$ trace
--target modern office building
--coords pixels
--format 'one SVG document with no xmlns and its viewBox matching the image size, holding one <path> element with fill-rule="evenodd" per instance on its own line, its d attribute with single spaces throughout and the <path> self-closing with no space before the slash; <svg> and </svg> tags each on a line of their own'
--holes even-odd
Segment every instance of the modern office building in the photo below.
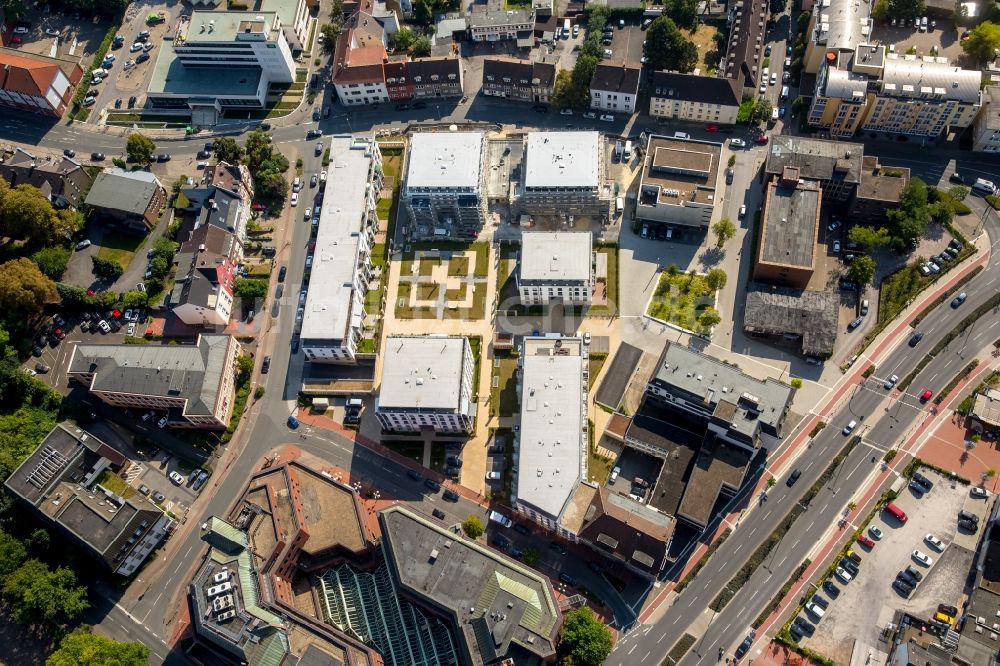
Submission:
<svg viewBox="0 0 1000 666">
<path fill-rule="evenodd" d="M 765 165 L 765 180 L 780 178 L 786 167 L 798 168 L 800 179 L 818 181 L 822 194 L 823 204 L 847 204 L 861 181 L 863 165 L 863 144 L 824 140 L 785 135 L 772 135 Z"/>
<path fill-rule="evenodd" d="M 538 131 L 527 134 L 522 172 L 523 176 L 517 192 L 517 206 L 521 213 L 530 215 L 561 216 L 568 219 L 576 215 L 607 216 L 612 199 L 611 188 L 606 184 L 603 144 L 600 134 L 595 131 Z"/>
<path fill-rule="evenodd" d="M 473 430 L 476 413 L 473 381 L 475 361 L 467 337 L 430 335 L 426 336 L 390 336 L 385 339 L 381 381 L 375 414 L 385 431 L 414 432 L 429 428 L 436 432 L 467 433 Z"/>
<path fill-rule="evenodd" d="M 982 92 L 983 98 L 981 109 L 973 124 L 973 151 L 990 152 L 1000 152 L 1000 86 L 992 85 L 984 88 Z"/>
<path fill-rule="evenodd" d="M 68 422 L 57 425 L 4 483 L 11 493 L 31 506 L 43 520 L 56 526 L 102 565 L 118 575 L 127 577 L 134 574 L 166 535 L 173 522 L 162 510 L 142 494 L 134 493 L 127 498 L 114 492 L 125 482 L 117 476 L 125 472 L 129 461 L 124 455 L 74 424 Z"/>
<path fill-rule="evenodd" d="M 378 223 L 376 207 L 383 180 L 381 153 L 377 141 L 348 136 L 334 136 L 330 143 L 330 160 L 325 188 L 324 203 L 318 213 L 318 226 L 310 269 L 309 285 L 299 335 L 302 350 L 308 361 L 323 363 L 355 363 L 359 343 L 364 333 L 365 299 L 372 274 L 371 251 Z"/>
<path fill-rule="evenodd" d="M 486 201 L 484 196 L 486 172 L 486 141 L 484 132 L 452 132 L 444 133 L 418 132 L 411 135 L 406 176 L 400 197 L 410 219 L 410 237 L 415 238 L 454 238 L 476 234 L 481 229 L 486 213 Z"/>
<path fill-rule="evenodd" d="M 483 58 L 483 79 L 481 91 L 484 95 L 537 103 L 548 103 L 553 93 L 558 67 L 556 63 L 547 63 L 501 56 Z"/>
<path fill-rule="evenodd" d="M 722 169 L 722 144 L 651 134 L 648 138 L 640 183 L 635 215 L 637 219 L 648 222 L 699 229 L 707 232 L 715 203 L 719 176 Z"/>
<path fill-rule="evenodd" d="M 533 33 L 535 21 L 535 11 L 520 9 L 510 10 L 488 9 L 484 11 L 474 11 L 467 15 L 469 37 L 475 42 L 496 42 L 510 40 L 517 40 L 520 46 L 521 40 L 531 40 L 527 46 L 534 46 Z"/>
<path fill-rule="evenodd" d="M 590 84 L 590 109 L 614 113 L 622 113 L 631 114 L 635 112 L 638 95 L 641 72 L 641 66 L 622 61 L 621 63 L 599 63 L 596 68 Z"/>
<path fill-rule="evenodd" d="M 652 117 L 702 123 L 713 123 L 723 125 L 734 125 L 736 121 L 742 94 L 742 84 L 739 78 L 709 77 L 656 70 L 653 75 L 653 81 L 650 90 L 650 103 L 649 112 Z"/>
<path fill-rule="evenodd" d="M 817 182 L 799 178 L 799 168 L 787 166 L 779 178 L 769 181 L 767 185 L 758 246 L 759 250 L 754 266 L 753 279 L 805 290 L 816 268 L 822 194 Z"/>
<path fill-rule="evenodd" d="M 584 305 L 591 302 L 594 282 L 594 257 L 591 232 L 534 232 L 526 231 L 522 236 L 520 260 L 516 278 L 521 303 L 525 305 L 542 305 L 557 300 L 568 305 Z"/>
<path fill-rule="evenodd" d="M 71 104 L 74 88 L 82 79 L 84 72 L 78 62 L 35 54 L 20 49 L 0 48 L 0 105 L 52 117 L 61 117 Z"/>
<path fill-rule="evenodd" d="M 170 427 L 224 429 L 228 427 L 233 407 L 239 343 L 231 335 L 200 335 L 194 345 L 167 346 L 160 345 L 94 344 L 77 343 L 72 349 L 67 367 L 68 379 L 81 383 L 93 395 L 112 407 L 157 410 L 165 411 Z"/>
</svg>

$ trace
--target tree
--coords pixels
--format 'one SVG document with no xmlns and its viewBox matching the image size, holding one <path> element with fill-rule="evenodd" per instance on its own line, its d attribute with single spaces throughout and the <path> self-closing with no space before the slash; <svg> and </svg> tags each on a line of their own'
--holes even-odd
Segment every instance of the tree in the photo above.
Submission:
<svg viewBox="0 0 1000 666">
<path fill-rule="evenodd" d="M 39 268 L 42 273 L 53 280 L 59 280 L 62 276 L 68 264 L 71 253 L 68 248 L 60 246 L 52 246 L 40 250 L 31 255 L 31 259 Z"/>
<path fill-rule="evenodd" d="M 414 42 L 410 52 L 413 57 L 426 57 L 431 55 L 431 50 L 432 46 L 430 40 L 427 36 L 419 36 Z"/>
<path fill-rule="evenodd" d="M 137 132 L 133 132 L 128 136 L 126 147 L 126 154 L 128 162 L 133 162 L 141 164 L 149 164 L 152 159 L 152 155 L 156 147 L 154 142 L 149 138 Z"/>
<path fill-rule="evenodd" d="M 698 321 L 699 325 L 706 329 L 711 328 L 721 322 L 721 314 L 713 307 L 707 307 L 698 315 Z"/>
<path fill-rule="evenodd" d="M 749 124 L 753 118 L 756 105 L 755 99 L 749 98 L 745 98 L 740 104 L 738 111 L 736 120 L 737 124 Z"/>
<path fill-rule="evenodd" d="M 151 257 L 161 257 L 171 264 L 175 254 L 179 248 L 178 243 L 165 237 L 160 237 L 153 244 Z"/>
<path fill-rule="evenodd" d="M 877 229 L 865 226 L 853 226 L 848 233 L 848 239 L 866 249 L 875 249 L 884 246 L 890 242 L 890 235 L 888 230 L 883 227 Z"/>
<path fill-rule="evenodd" d="M 235 295 L 243 299 L 247 299 L 252 300 L 265 297 L 268 289 L 268 280 L 245 278 L 237 278 L 233 284 L 233 291 Z"/>
<path fill-rule="evenodd" d="M 258 129 L 248 133 L 245 145 L 246 164 L 252 173 L 260 168 L 263 162 L 271 158 L 272 152 L 272 148 L 270 136 L 264 131 Z"/>
<path fill-rule="evenodd" d="M 660 16 L 649 26 L 644 46 L 644 54 L 649 60 L 651 67 L 658 70 L 665 69 L 678 71 L 684 73 L 692 71 L 697 63 L 697 47 L 683 36 L 672 19 L 667 16 Z"/>
<path fill-rule="evenodd" d="M 551 100 L 554 105 L 558 107 L 567 107 L 572 106 L 571 100 L 573 99 L 572 74 L 571 70 L 563 69 L 559 69 L 554 85 Z"/>
<path fill-rule="evenodd" d="M 403 27 L 395 34 L 394 41 L 395 49 L 399 51 L 408 51 L 413 45 L 416 40 L 416 37 L 411 29 L 407 27 Z"/>
<path fill-rule="evenodd" d="M 713 232 L 717 238 L 717 247 L 722 248 L 728 240 L 734 237 L 736 233 L 736 226 L 727 218 L 722 218 L 715 223 L 712 227 Z"/>
<path fill-rule="evenodd" d="M 926 9 L 926 4 L 925 0 L 889 0 L 888 13 L 889 17 L 911 19 L 923 15 Z"/>
<path fill-rule="evenodd" d="M 254 365 L 254 358 L 248 355 L 239 356 L 237 363 L 238 367 L 237 385 L 245 385 L 248 383 L 253 371 Z"/>
<path fill-rule="evenodd" d="M 164 278 L 169 273 L 170 265 L 162 256 L 153 256 L 149 264 L 149 271 L 153 277 L 160 278 Z"/>
<path fill-rule="evenodd" d="M 243 157 L 243 148 L 231 137 L 221 137 L 214 140 L 217 160 L 226 162 L 233 165 L 238 164 Z"/>
<path fill-rule="evenodd" d="M 36 244 L 47 244 L 54 239 L 57 222 L 57 216 L 50 202 L 35 186 L 24 184 L 4 192 L 0 212 L 0 236 L 4 235 Z"/>
<path fill-rule="evenodd" d="M 874 259 L 867 255 L 858 255 L 851 263 L 847 271 L 847 275 L 850 280 L 856 283 L 862 288 L 866 285 L 870 284 L 874 278 L 876 265 Z"/>
<path fill-rule="evenodd" d="M 45 666 L 145 666 L 148 662 L 150 650 L 140 642 L 120 642 L 91 632 L 89 627 L 79 627 L 62 639 L 58 649 L 47 658 Z"/>
<path fill-rule="evenodd" d="M 890 245 L 896 252 L 902 253 L 915 246 L 918 239 L 922 237 L 925 231 L 929 215 L 928 206 L 928 189 L 926 185 L 921 179 L 914 177 L 908 182 L 901 195 L 899 205 L 887 213 L 888 227 L 891 236 Z"/>
<path fill-rule="evenodd" d="M 1000 48 L 1000 26 L 990 21 L 984 21 L 970 31 L 967 39 L 961 45 L 963 50 L 978 63 L 985 63 L 994 59 L 995 50 Z"/>
<path fill-rule="evenodd" d="M 320 33 L 323 39 L 322 42 L 322 48 L 324 52 L 329 54 L 334 52 L 341 32 L 341 28 L 337 26 L 329 24 L 325 24 L 320 28 Z"/>
<path fill-rule="evenodd" d="M 102 258 L 96 255 L 91 256 L 92 264 L 92 271 L 94 275 L 109 279 L 116 279 L 122 275 L 124 270 L 119 262 L 115 260 Z"/>
<path fill-rule="evenodd" d="M 687 29 L 692 30 L 697 28 L 698 20 L 698 5 L 697 0 L 665 0 L 663 8 L 663 14 L 671 18 L 677 26 Z"/>
<path fill-rule="evenodd" d="M 593 611 L 587 606 L 581 606 L 565 614 L 559 650 L 562 655 L 571 658 L 573 666 L 599 666 L 609 655 L 613 646 L 613 639 L 610 631 L 595 615 Z"/>
<path fill-rule="evenodd" d="M 967 197 L 971 191 L 969 187 L 964 186 L 960 185 L 956 185 L 949 188 L 948 193 L 950 195 L 955 199 L 959 201 L 963 201 Z"/>
<path fill-rule="evenodd" d="M 0 531 L 0 586 L 7 577 L 19 568 L 27 558 L 27 550 L 24 544 L 18 539 L 3 531 Z"/>
<path fill-rule="evenodd" d="M 928 212 L 932 220 L 936 223 L 942 226 L 950 224 L 954 218 L 955 210 L 952 204 L 946 201 L 940 201 L 928 206 Z"/>
<path fill-rule="evenodd" d="M 132 290 L 125 293 L 123 300 L 123 304 L 125 308 L 129 309 L 144 308 L 148 306 L 148 297 L 146 292 L 136 291 Z"/>
<path fill-rule="evenodd" d="M 753 116 L 754 123 L 767 123 L 772 116 L 773 106 L 767 98 L 761 97 L 755 104 Z"/>
<path fill-rule="evenodd" d="M 528 546 L 523 549 L 522 558 L 524 562 L 527 566 L 532 567 L 538 562 L 539 556 L 539 552 L 535 548 Z"/>
<path fill-rule="evenodd" d="M 723 289 L 727 282 L 727 275 L 722 269 L 714 268 L 709 270 L 705 278 L 706 282 L 711 289 L 715 291 Z"/>
<path fill-rule="evenodd" d="M 2 590 L 4 599 L 10 604 L 13 618 L 20 623 L 71 621 L 78 619 L 88 607 L 86 586 L 77 585 L 76 574 L 70 568 L 62 567 L 52 570 L 40 560 L 30 559 L 6 578 Z"/>
<path fill-rule="evenodd" d="M 471 539 L 478 539 L 485 531 L 481 520 L 478 516 L 472 515 L 464 520 L 461 525 L 464 533 Z"/>
<path fill-rule="evenodd" d="M 40 313 L 45 302 L 56 299 L 55 283 L 41 272 L 36 264 L 27 258 L 19 258 L 0 264 L 0 309 L 7 318 Z"/>
</svg>

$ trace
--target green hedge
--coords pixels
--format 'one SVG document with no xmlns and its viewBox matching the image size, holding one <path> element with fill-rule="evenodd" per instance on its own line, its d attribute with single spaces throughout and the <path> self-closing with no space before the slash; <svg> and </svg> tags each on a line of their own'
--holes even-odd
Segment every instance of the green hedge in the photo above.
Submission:
<svg viewBox="0 0 1000 666">
<path fill-rule="evenodd" d="M 755 630 L 763 625 L 769 616 L 780 608 L 780 602 L 788 593 L 796 582 L 800 579 L 811 564 L 811 560 L 806 558 L 799 566 L 787 581 L 755 620 L 752 626 Z"/>
<path fill-rule="evenodd" d="M 667 656 L 661 661 L 660 666 L 672 666 L 678 663 L 687 653 L 697 640 L 693 635 L 685 633 L 671 649 Z"/>
<path fill-rule="evenodd" d="M 809 438 L 815 438 L 827 425 L 825 421 L 819 421 L 813 429 L 809 432 Z"/>
<path fill-rule="evenodd" d="M 117 32 L 121 21 L 121 17 L 112 18 L 112 23 L 94 56 L 90 68 L 86 70 L 72 100 L 73 108 L 69 116 L 75 120 L 85 120 L 89 115 L 90 109 L 83 104 L 86 93 L 90 87 L 90 80 L 92 71 L 100 67 L 106 55 Z"/>
<path fill-rule="evenodd" d="M 876 371 L 876 367 L 874 364 L 870 364 L 862 374 L 863 378 L 868 378 L 872 376 Z"/>
<path fill-rule="evenodd" d="M 954 480 L 966 486 L 971 485 L 971 481 L 950 471 L 924 461 L 918 457 L 914 457 L 904 469 L 902 473 L 904 477 L 908 478 L 912 477 L 915 472 L 922 468 L 930 469 L 940 474 L 945 478 Z"/>
</svg>

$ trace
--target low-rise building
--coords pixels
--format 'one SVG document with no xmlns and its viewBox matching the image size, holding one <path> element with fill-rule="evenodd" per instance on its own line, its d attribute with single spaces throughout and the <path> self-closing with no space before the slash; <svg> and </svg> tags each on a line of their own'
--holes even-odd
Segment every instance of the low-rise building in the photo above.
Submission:
<svg viewBox="0 0 1000 666">
<path fill-rule="evenodd" d="M 129 461 L 123 454 L 74 424 L 68 422 L 57 425 L 5 482 L 5 487 L 14 495 L 25 502 L 47 522 L 56 526 L 73 541 L 83 546 L 87 553 L 115 574 L 127 577 L 134 574 L 166 535 L 173 521 L 156 505 L 142 494 L 134 493 L 127 498 L 114 492 L 125 482 L 117 476 L 125 472 Z"/>
<path fill-rule="evenodd" d="M 68 379 L 82 384 L 90 393 L 112 407 L 157 410 L 165 411 L 170 427 L 224 429 L 228 427 L 233 407 L 237 366 L 240 344 L 230 335 L 206 335 L 198 336 L 195 345 L 168 346 L 159 345 L 95 344 L 77 343 L 72 349 L 67 367 Z"/>
<path fill-rule="evenodd" d="M 548 103 L 553 93 L 558 64 L 519 59 L 503 56 L 496 56 L 483 59 L 483 72 L 482 93 L 487 96 L 501 97 L 525 102 Z"/>
<path fill-rule="evenodd" d="M 81 196 L 88 190 L 92 183 L 92 179 L 79 162 L 66 156 L 60 156 L 51 161 L 39 161 L 35 156 L 21 148 L 16 147 L 11 157 L 0 163 L 0 174 L 13 188 L 23 184 L 28 184 L 38 188 L 45 197 L 57 208 L 78 207 L 81 202 Z"/>
<path fill-rule="evenodd" d="M 981 109 L 974 122 L 973 131 L 972 150 L 984 152 L 1000 152 L 1000 86 L 993 85 L 983 88 L 983 101 Z"/>
<path fill-rule="evenodd" d="M 364 334 L 365 302 L 368 285 L 373 276 L 371 253 L 378 223 L 377 202 L 383 181 L 382 158 L 377 141 L 348 136 L 333 136 L 330 145 L 330 160 L 325 188 L 324 205 L 320 210 L 314 249 L 311 255 L 309 285 L 304 306 L 300 306 L 302 315 L 300 342 L 303 353 L 309 361 L 327 363 L 355 363 L 359 343 Z"/>
<path fill-rule="evenodd" d="M 716 189 L 721 170 L 722 148 L 720 143 L 677 138 L 651 134 L 647 142 L 635 214 L 636 218 L 643 221 L 698 229 L 707 231 L 716 201 Z"/>
<path fill-rule="evenodd" d="M 970 415 L 984 425 L 990 428 L 996 428 L 1000 427 L 1000 390 L 988 387 L 983 390 L 976 393 L 973 408 Z"/>
<path fill-rule="evenodd" d="M 741 100 L 742 84 L 738 78 L 705 77 L 696 75 L 662 71 L 658 71 L 653 74 L 653 81 L 650 91 L 650 103 L 649 112 L 652 117 L 703 123 L 711 123 L 729 125 L 735 124 Z"/>
<path fill-rule="evenodd" d="M 476 405 L 472 398 L 475 361 L 467 338 L 461 336 L 391 336 L 386 338 L 383 349 L 383 368 L 375 415 L 385 430 L 399 432 L 416 432 L 426 428 L 439 432 L 472 432 L 475 423 Z"/>
<path fill-rule="evenodd" d="M 182 216 L 184 221 L 182 231 L 188 232 L 177 237 L 182 243 L 189 237 L 190 233 L 198 229 L 212 227 L 231 235 L 237 243 L 219 254 L 225 254 L 236 264 L 243 258 L 243 251 L 247 241 L 247 225 L 250 218 L 251 206 L 241 188 L 235 188 L 235 192 L 218 185 L 209 185 L 208 187 L 182 188 L 181 193 L 185 196 L 174 198 L 175 215 Z"/>
<path fill-rule="evenodd" d="M 35 54 L 20 49 L 0 48 L 0 105 L 46 116 L 62 117 L 72 101 L 74 87 L 79 83 L 83 75 L 83 70 L 78 62 Z"/>
<path fill-rule="evenodd" d="M 517 192 L 517 206 L 521 214 L 570 217 L 578 215 L 607 216 L 612 198 L 611 189 L 606 182 L 604 156 L 601 135 L 595 131 L 538 131 L 527 134 L 522 172 L 523 176 Z"/>
<path fill-rule="evenodd" d="M 755 285 L 748 288 L 744 313 L 744 330 L 749 336 L 761 338 L 773 343 L 796 348 L 804 355 L 822 358 L 828 358 L 833 352 L 838 330 L 839 298 L 836 293 L 828 291 L 813 291 L 761 285 Z"/>
<path fill-rule="evenodd" d="M 372 15 L 359 10 L 347 20 L 336 45 L 332 68 L 332 79 L 339 101 L 346 106 L 376 104 L 390 101 L 383 64 L 387 58 L 385 30 Z"/>
<path fill-rule="evenodd" d="M 496 42 L 510 40 L 532 39 L 531 44 L 533 46 L 533 32 L 535 21 L 535 15 L 533 10 L 525 10 L 521 9 L 509 10 L 488 9 L 484 11 L 471 12 L 468 16 L 468 30 L 470 38 L 475 42 Z"/>
<path fill-rule="evenodd" d="M 850 202 L 849 209 L 849 218 L 852 224 L 858 224 L 875 227 L 883 226 L 887 220 L 887 212 L 897 207 L 910 178 L 910 169 L 905 167 L 882 167 L 877 156 L 864 156 L 860 181 Z"/>
<path fill-rule="evenodd" d="M 821 206 L 821 191 L 817 182 L 801 179 L 797 167 L 786 167 L 779 179 L 768 181 L 760 229 L 759 253 L 754 266 L 754 279 L 804 290 L 815 272 L 816 265 Z"/>
<path fill-rule="evenodd" d="M 204 250 L 199 250 L 193 254 L 186 273 L 178 273 L 177 283 L 180 287 L 176 300 L 171 298 L 172 314 L 189 326 L 216 327 L 224 327 L 228 325 L 232 313 L 234 301 L 233 283 L 236 275 L 237 267 L 227 256 Z"/>
<path fill-rule="evenodd" d="M 204 169 L 203 173 L 204 183 L 206 187 L 222 188 L 239 196 L 246 210 L 250 210 L 254 194 L 253 180 L 248 168 L 245 164 L 233 165 L 220 160 L 214 166 Z"/>
<path fill-rule="evenodd" d="M 146 171 L 128 171 L 116 167 L 106 169 L 97 176 L 85 200 L 90 210 L 91 217 L 100 222 L 113 222 L 130 231 L 145 232 L 155 227 L 162 209 L 166 203 L 166 192 L 153 173 Z"/>
<path fill-rule="evenodd" d="M 765 179 L 779 178 L 787 167 L 797 167 L 801 179 L 818 181 L 822 192 L 823 203 L 846 204 L 854 194 L 861 179 L 864 144 L 824 140 L 786 135 L 772 135 L 768 149 L 765 167 Z"/>
<path fill-rule="evenodd" d="M 722 77 L 735 80 L 739 88 L 741 98 L 745 95 L 754 96 L 758 94 L 758 86 L 762 80 L 764 49 L 763 42 L 767 33 L 766 26 L 769 4 L 766 0 L 738 0 L 730 8 L 731 14 L 729 40 L 719 66 Z"/>
<path fill-rule="evenodd" d="M 525 232 L 522 236 L 522 246 L 516 279 L 521 303 L 525 305 L 543 305 L 556 300 L 569 305 L 583 305 L 591 302 L 594 282 L 594 257 L 591 232 Z"/>
<path fill-rule="evenodd" d="M 590 108 L 602 111 L 631 114 L 635 111 L 641 73 L 641 68 L 637 65 L 627 63 L 623 61 L 615 64 L 605 62 L 597 65 L 590 86 Z"/>
<path fill-rule="evenodd" d="M 415 238 L 430 237 L 456 237 L 474 235 L 480 230 L 485 219 L 486 199 L 484 195 L 486 172 L 486 141 L 484 132 L 463 132 L 441 133 L 419 132 L 413 134 L 410 141 L 406 177 L 400 197 L 411 221 L 410 236 Z"/>
<path fill-rule="evenodd" d="M 454 56 L 441 56 L 415 59 L 407 62 L 408 74 L 412 81 L 413 89 L 412 98 L 418 100 L 422 99 L 435 98 L 462 97 L 463 93 L 463 68 L 458 57 Z"/>
</svg>

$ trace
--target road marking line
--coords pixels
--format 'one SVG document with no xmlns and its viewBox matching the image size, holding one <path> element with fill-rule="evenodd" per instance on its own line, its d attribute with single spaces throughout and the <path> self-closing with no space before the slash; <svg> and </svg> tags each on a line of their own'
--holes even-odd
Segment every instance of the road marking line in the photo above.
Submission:
<svg viewBox="0 0 1000 666">
<path fill-rule="evenodd" d="M 736 555 L 734 554 L 738 553 L 741 548 L 743 544 L 744 543 L 740 543 L 740 545 L 736 547 L 733 554 Z"/>
<path fill-rule="evenodd" d="M 646 661 L 646 660 L 650 655 L 651 651 L 647 651 L 646 655 L 641 659 L 642 662 Z"/>
<path fill-rule="evenodd" d="M 637 645 L 633 645 L 631 649 L 629 650 L 627 654 L 630 655 L 634 652 L 637 647 Z"/>
</svg>

